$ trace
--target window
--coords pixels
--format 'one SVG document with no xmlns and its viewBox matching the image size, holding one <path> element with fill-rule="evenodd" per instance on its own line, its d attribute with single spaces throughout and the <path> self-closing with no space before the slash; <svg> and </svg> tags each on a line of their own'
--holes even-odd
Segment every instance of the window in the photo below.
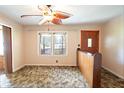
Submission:
<svg viewBox="0 0 124 93">
<path fill-rule="evenodd" d="M 39 33 L 40 37 L 40 54 L 43 55 L 66 55 L 67 50 L 67 46 L 66 48 L 67 44 L 66 42 L 67 40 L 67 33 L 65 32 L 41 32 Z"/>
<path fill-rule="evenodd" d="M 66 52 L 66 33 L 54 33 L 53 36 L 54 43 L 53 44 L 53 49 L 54 55 L 64 55 Z"/>
<path fill-rule="evenodd" d="M 0 55 L 3 55 L 4 53 L 3 40 L 3 36 L 2 29 L 0 29 Z"/>
<path fill-rule="evenodd" d="M 88 46 L 89 48 L 92 47 L 92 38 L 88 38 Z"/>
<path fill-rule="evenodd" d="M 40 35 L 41 41 L 40 39 L 41 43 L 40 41 L 41 45 L 40 43 L 41 47 L 41 54 L 44 54 L 51 55 L 51 50 L 52 52 L 51 45 L 52 45 L 51 42 L 51 34 L 49 33 L 43 33 Z"/>
</svg>

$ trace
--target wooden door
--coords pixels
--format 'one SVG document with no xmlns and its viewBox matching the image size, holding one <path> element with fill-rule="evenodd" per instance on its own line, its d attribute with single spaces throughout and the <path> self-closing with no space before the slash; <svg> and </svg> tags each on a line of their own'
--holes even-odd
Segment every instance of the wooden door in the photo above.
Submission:
<svg viewBox="0 0 124 93">
<path fill-rule="evenodd" d="M 7 73 L 12 73 L 12 43 L 11 32 L 11 28 L 4 26 L 3 27 L 3 31 L 4 45 L 4 49 L 5 63 L 5 69 Z"/>
<path fill-rule="evenodd" d="M 81 50 L 93 53 L 99 52 L 99 31 L 93 31 L 81 30 Z"/>
</svg>

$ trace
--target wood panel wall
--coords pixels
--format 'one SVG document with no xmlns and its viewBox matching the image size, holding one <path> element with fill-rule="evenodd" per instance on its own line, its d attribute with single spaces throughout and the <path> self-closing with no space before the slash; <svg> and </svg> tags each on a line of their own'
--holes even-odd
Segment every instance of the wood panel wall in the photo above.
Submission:
<svg viewBox="0 0 124 93">
<path fill-rule="evenodd" d="M 93 54 L 86 52 L 84 52 L 79 49 L 77 51 L 77 60 L 79 68 L 83 76 L 86 80 L 90 88 L 91 87 L 96 88 L 100 87 L 101 83 L 101 59 L 102 57 L 100 53 Z"/>
<path fill-rule="evenodd" d="M 2 56 L 0 56 L 0 70 L 3 70 L 4 68 L 4 57 Z"/>
</svg>

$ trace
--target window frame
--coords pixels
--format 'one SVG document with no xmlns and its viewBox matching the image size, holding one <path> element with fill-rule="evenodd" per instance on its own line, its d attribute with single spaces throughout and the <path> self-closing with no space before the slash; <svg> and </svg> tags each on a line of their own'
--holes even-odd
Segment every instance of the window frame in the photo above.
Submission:
<svg viewBox="0 0 124 93">
<path fill-rule="evenodd" d="M 38 56 L 67 56 L 68 54 L 68 32 L 66 31 L 37 31 L 37 36 L 38 46 L 37 51 L 38 49 Z M 53 36 L 54 38 L 53 33 L 66 33 L 66 37 L 65 35 L 66 41 L 65 40 L 66 48 L 66 53 L 65 54 L 55 55 L 54 52 L 54 43 Z M 41 47 L 40 46 L 40 35 L 39 34 L 41 33 L 52 33 L 52 38 L 51 36 L 52 40 L 52 43 L 51 41 L 52 46 L 51 44 L 52 49 L 51 52 L 53 52 L 49 55 L 50 54 L 41 54 L 40 51 Z"/>
</svg>

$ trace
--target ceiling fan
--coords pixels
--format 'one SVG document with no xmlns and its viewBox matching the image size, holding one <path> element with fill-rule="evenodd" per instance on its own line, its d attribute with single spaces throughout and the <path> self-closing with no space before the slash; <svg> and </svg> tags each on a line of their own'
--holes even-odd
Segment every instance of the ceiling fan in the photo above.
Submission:
<svg viewBox="0 0 124 93">
<path fill-rule="evenodd" d="M 65 19 L 71 17 L 72 15 L 68 13 L 60 11 L 56 11 L 52 10 L 52 5 L 38 5 L 38 9 L 41 11 L 41 15 L 21 15 L 21 18 L 32 16 L 43 16 L 43 19 L 39 21 L 38 25 L 39 23 L 39 25 L 44 24 L 48 22 L 49 23 L 50 22 L 54 24 L 59 24 L 57 25 L 62 24 L 62 19 Z"/>
</svg>

